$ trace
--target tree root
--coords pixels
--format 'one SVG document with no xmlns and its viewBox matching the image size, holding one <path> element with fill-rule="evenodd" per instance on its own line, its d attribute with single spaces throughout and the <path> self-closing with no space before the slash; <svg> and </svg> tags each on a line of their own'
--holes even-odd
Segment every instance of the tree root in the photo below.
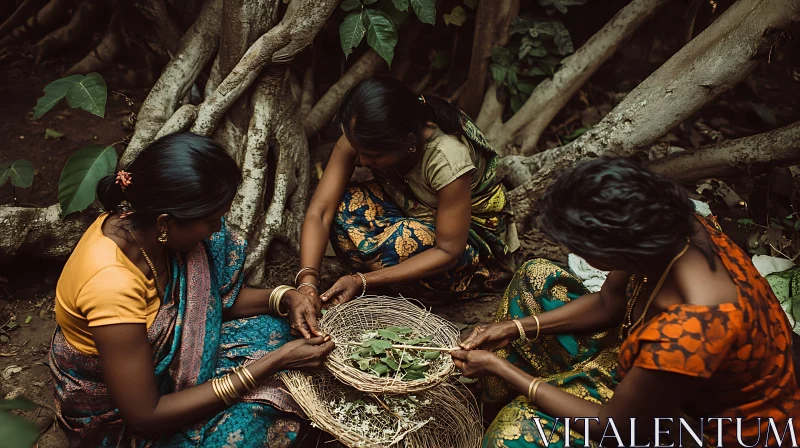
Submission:
<svg viewBox="0 0 800 448">
<path fill-rule="evenodd" d="M 85 36 L 93 30 L 95 25 L 102 20 L 104 15 L 107 11 L 106 5 L 98 0 L 86 0 L 80 4 L 78 9 L 72 17 L 68 24 L 52 32 L 43 38 L 36 46 L 37 54 L 36 63 L 40 64 L 47 58 L 59 50 L 67 47 L 75 42 L 80 38 Z"/>
<path fill-rule="evenodd" d="M 707 178 L 734 174 L 743 171 L 752 172 L 768 166 L 800 164 L 800 121 L 789 125 L 766 133 L 724 142 L 704 147 L 692 152 L 683 152 L 659 159 L 649 164 L 651 170 L 679 181 L 695 181 Z"/>
<path fill-rule="evenodd" d="M 298 112 L 299 117 L 305 117 L 307 118 L 314 105 L 314 72 L 311 66 L 304 73 L 302 84 L 302 89 L 301 100 Z"/>
<path fill-rule="evenodd" d="M 260 72 L 267 63 L 277 60 L 285 60 L 292 57 L 311 42 L 332 12 L 338 4 L 338 0 L 306 0 L 290 2 L 282 21 L 253 43 L 238 63 L 200 107 L 197 119 L 192 129 L 193 132 L 209 136 L 228 110 L 255 80 Z"/>
<path fill-rule="evenodd" d="M 107 68 L 122 52 L 125 46 L 121 31 L 121 23 L 118 14 L 114 13 L 110 21 L 105 35 L 98 45 L 87 55 L 80 61 L 71 67 L 64 75 L 66 76 L 96 72 Z"/>
<path fill-rule="evenodd" d="M 181 100 L 189 90 L 200 72 L 216 52 L 219 41 L 222 0 L 209 0 L 204 5 L 197 19 L 182 40 L 177 54 L 167 65 L 148 95 L 139 112 L 134 134 L 121 159 L 122 166 L 129 164 L 143 148 L 150 144 L 177 108 Z"/>
<path fill-rule="evenodd" d="M 327 91 L 306 116 L 304 126 L 306 136 L 310 137 L 320 131 L 333 117 L 341 99 L 348 90 L 362 80 L 368 77 L 377 71 L 382 65 L 383 59 L 374 50 L 370 49 L 360 57 L 342 77 L 332 86 Z"/>
<path fill-rule="evenodd" d="M 519 111 L 512 116 L 505 124 L 491 128 L 486 137 L 500 153 L 510 153 L 510 147 L 518 137 L 522 137 L 521 154 L 530 155 L 536 148 L 537 142 L 548 125 L 569 100 L 597 69 L 613 55 L 621 44 L 670 0 L 635 0 L 621 10 L 599 31 L 572 55 L 564 59 L 561 67 L 554 76 L 541 82 Z"/>
<path fill-rule="evenodd" d="M 0 40 L 0 47 L 4 47 L 8 45 L 13 41 L 22 39 L 31 35 L 48 32 L 52 30 L 57 26 L 64 22 L 64 18 L 76 0 L 51 0 L 46 5 L 37 12 L 35 16 L 31 18 L 24 24 L 17 27 L 7 35 Z"/>
<path fill-rule="evenodd" d="M 47 258 L 65 259 L 72 251 L 85 230 L 100 212 L 96 210 L 90 210 L 71 216 L 63 221 L 60 217 L 60 206 L 56 204 L 48 207 L 20 207 L 0 206 L 0 260 L 7 261 L 22 253 L 36 253 L 38 257 Z"/>
<path fill-rule="evenodd" d="M 475 29 L 467 85 L 458 104 L 469 116 L 478 116 L 487 87 L 487 75 L 492 49 L 497 46 L 502 46 L 507 42 L 509 35 L 509 27 L 513 19 L 517 17 L 519 9 L 519 0 L 494 0 L 479 3 L 476 15 Z"/>
<path fill-rule="evenodd" d="M 25 0 L 14 12 L 11 16 L 0 25 L 0 37 L 4 36 L 26 22 L 34 14 L 36 10 L 40 8 L 44 5 L 46 0 Z"/>
<path fill-rule="evenodd" d="M 257 81 L 252 97 L 253 113 L 248 130 L 242 165 L 244 179 L 235 199 L 227 220 L 233 228 L 248 236 L 250 246 L 246 267 L 249 284 L 260 285 L 264 282 L 266 250 L 275 238 L 297 245 L 306 203 L 309 176 L 308 159 L 308 145 L 297 114 L 298 98 L 293 98 L 288 69 L 275 67 L 267 70 Z M 275 151 L 278 157 L 269 157 L 269 151 Z M 271 195 L 267 197 L 266 188 L 272 187 Z M 274 167 L 267 166 L 270 159 L 275 161 Z"/>
<path fill-rule="evenodd" d="M 630 156 L 637 149 L 651 144 L 694 113 L 701 107 L 735 86 L 768 57 L 769 51 L 782 34 L 779 30 L 786 30 L 800 19 L 800 6 L 791 0 L 741 0 L 732 6 L 710 26 L 637 87 L 596 126 L 571 144 L 549 150 L 530 156 L 508 156 L 503 158 L 498 169 L 504 173 L 505 179 L 512 188 L 521 185 L 527 194 L 537 197 L 543 192 L 537 187 L 539 179 L 546 178 L 580 161 L 609 152 Z"/>
<path fill-rule="evenodd" d="M 197 107 L 191 104 L 184 104 L 170 117 L 155 137 L 156 140 L 162 137 L 173 133 L 182 132 L 188 129 L 196 117 Z"/>
</svg>

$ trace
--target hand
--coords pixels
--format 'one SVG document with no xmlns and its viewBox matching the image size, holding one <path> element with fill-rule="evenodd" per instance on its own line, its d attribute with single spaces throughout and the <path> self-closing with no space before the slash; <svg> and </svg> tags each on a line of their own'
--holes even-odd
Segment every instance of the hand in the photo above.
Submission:
<svg viewBox="0 0 800 448">
<path fill-rule="evenodd" d="M 281 370 L 312 370 L 320 368 L 328 354 L 334 349 L 335 345 L 329 335 L 322 337 L 316 337 L 309 339 L 296 339 L 288 342 L 273 352 L 278 358 Z"/>
<path fill-rule="evenodd" d="M 301 336 L 306 339 L 316 336 L 324 336 L 324 333 L 318 328 L 317 317 L 317 310 L 311 299 L 305 294 L 294 290 L 290 290 L 285 293 L 281 300 L 281 307 L 289 311 L 289 319 L 291 330 L 291 334 L 295 336 Z"/>
<path fill-rule="evenodd" d="M 450 353 L 455 365 L 462 373 L 465 377 L 472 378 L 477 378 L 487 376 L 496 375 L 497 368 L 504 360 L 496 356 L 493 352 L 482 350 L 456 350 Z"/>
<path fill-rule="evenodd" d="M 320 316 L 321 312 L 322 304 L 317 290 L 310 286 L 306 285 L 298 288 L 298 291 L 306 295 L 311 301 L 315 308 L 316 314 L 318 316 Z"/>
<path fill-rule="evenodd" d="M 490 324 L 477 326 L 467 338 L 459 344 L 464 350 L 486 350 L 495 351 L 506 347 L 513 341 L 519 338 L 519 331 L 517 326 L 511 321 L 504 321 Z"/>
<path fill-rule="evenodd" d="M 337 305 L 345 303 L 353 299 L 363 291 L 363 280 L 357 275 L 342 276 L 334 285 L 320 296 L 321 300 L 327 304 L 333 305 Z"/>
</svg>

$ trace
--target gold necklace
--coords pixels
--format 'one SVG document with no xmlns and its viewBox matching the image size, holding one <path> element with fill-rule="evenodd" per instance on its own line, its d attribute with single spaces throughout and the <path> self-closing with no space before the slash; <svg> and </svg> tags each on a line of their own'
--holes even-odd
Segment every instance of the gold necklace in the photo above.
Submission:
<svg viewBox="0 0 800 448">
<path fill-rule="evenodd" d="M 149 257 L 144 249 L 138 241 L 132 231 L 125 229 L 132 237 L 136 243 L 143 255 L 147 263 L 151 270 L 156 288 L 159 298 L 163 301 L 165 296 L 165 292 L 161 287 L 158 279 L 159 275 L 153 263 Z M 169 259 L 167 254 L 165 253 L 167 272 L 167 276 L 168 282 L 170 277 L 170 272 Z"/>
<path fill-rule="evenodd" d="M 674 263 L 688 251 L 690 245 L 690 241 L 687 237 L 687 241 L 685 246 L 670 262 L 662 274 L 658 282 L 652 291 L 645 305 L 643 312 L 637 320 L 631 324 L 630 323 L 633 311 L 633 305 L 629 303 L 629 307 L 626 313 L 627 322 L 623 323 L 623 327 L 620 331 L 620 336 L 623 337 L 623 329 L 627 331 L 627 336 L 630 336 L 634 328 L 643 322 L 651 305 L 664 282 Z M 635 302 L 635 297 L 632 297 L 631 302 Z"/>
<path fill-rule="evenodd" d="M 646 284 L 648 280 L 647 276 L 643 276 L 640 282 L 635 286 L 630 299 L 627 305 L 625 316 L 622 326 L 621 325 L 619 335 L 622 339 L 627 330 L 632 327 L 632 317 L 633 309 L 635 305 L 637 299 Z M 635 275 L 630 276 L 630 281 L 633 281 L 635 279 Z"/>
</svg>

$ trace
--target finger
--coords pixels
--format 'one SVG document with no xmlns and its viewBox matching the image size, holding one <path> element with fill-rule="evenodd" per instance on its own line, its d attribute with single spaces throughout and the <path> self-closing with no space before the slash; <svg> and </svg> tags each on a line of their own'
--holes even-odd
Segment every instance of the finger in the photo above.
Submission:
<svg viewBox="0 0 800 448">
<path fill-rule="evenodd" d="M 460 345 L 462 347 L 468 349 L 472 347 L 474 339 L 476 338 L 479 333 L 480 326 L 474 328 L 470 334 Z"/>
<path fill-rule="evenodd" d="M 467 355 L 468 353 L 464 350 L 455 350 L 450 352 L 450 353 L 454 360 L 455 363 L 456 361 L 457 360 L 466 360 Z"/>
<path fill-rule="evenodd" d="M 305 316 L 305 321 L 311 333 L 317 336 L 324 336 L 323 332 L 319 330 L 315 311 L 312 309 L 308 309 L 304 312 Z"/>
<path fill-rule="evenodd" d="M 462 361 L 458 360 L 454 360 L 454 362 L 455 366 L 458 370 L 463 372 L 464 368 L 464 365 Z"/>
<path fill-rule="evenodd" d="M 322 345 L 325 354 L 331 353 L 330 352 L 335 348 L 335 344 L 333 340 L 329 339 Z"/>
<path fill-rule="evenodd" d="M 293 325 L 302 336 L 305 340 L 311 338 L 311 335 L 307 328 L 307 326 L 302 312 L 298 312 L 293 320 L 295 321 Z"/>
<path fill-rule="evenodd" d="M 310 337 L 306 342 L 312 345 L 320 345 L 324 343 L 325 341 L 325 337 L 319 336 L 315 336 L 317 337 Z"/>
</svg>

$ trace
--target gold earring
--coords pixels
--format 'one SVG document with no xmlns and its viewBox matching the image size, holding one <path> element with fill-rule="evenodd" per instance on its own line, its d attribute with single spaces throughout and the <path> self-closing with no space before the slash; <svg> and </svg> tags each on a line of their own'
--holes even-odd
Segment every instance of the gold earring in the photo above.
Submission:
<svg viewBox="0 0 800 448">
<path fill-rule="evenodd" d="M 168 242 L 168 238 L 167 231 L 165 230 L 161 230 L 158 240 L 161 244 L 165 244 Z"/>
<path fill-rule="evenodd" d="M 411 146 L 409 149 L 409 153 L 413 153 L 416 152 L 417 148 L 415 146 Z"/>
</svg>

